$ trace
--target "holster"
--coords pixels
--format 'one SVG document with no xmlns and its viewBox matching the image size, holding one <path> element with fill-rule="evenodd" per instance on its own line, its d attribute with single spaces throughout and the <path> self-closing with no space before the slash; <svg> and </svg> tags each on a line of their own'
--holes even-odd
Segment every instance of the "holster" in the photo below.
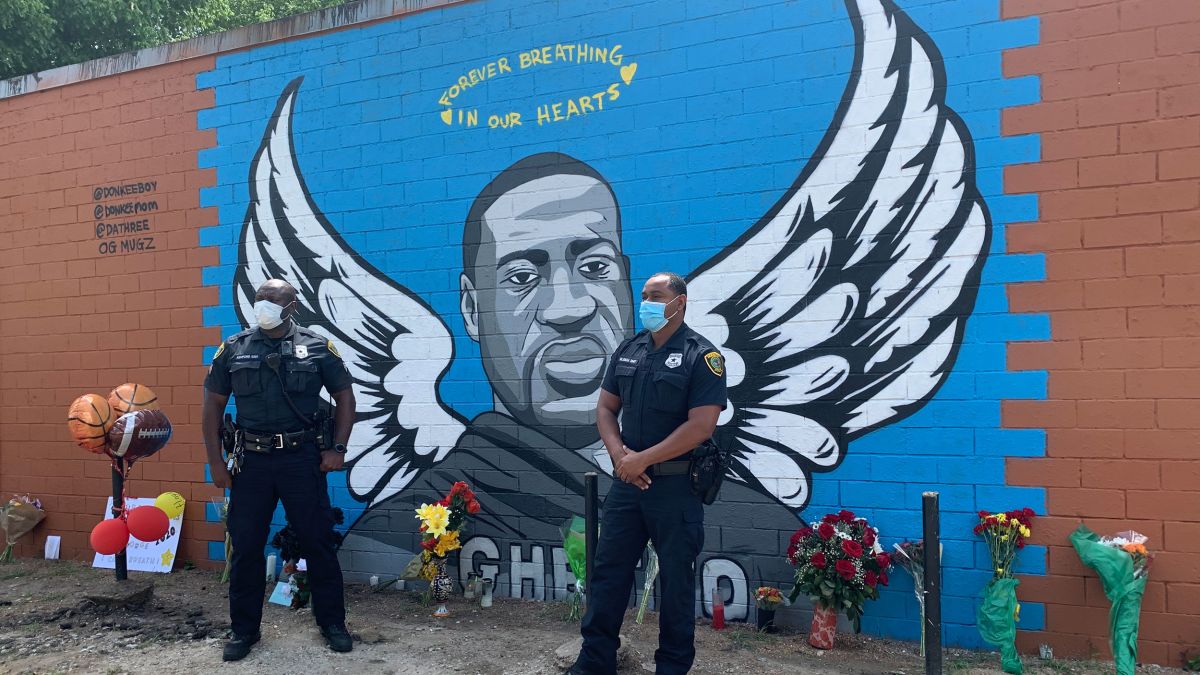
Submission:
<svg viewBox="0 0 1200 675">
<path fill-rule="evenodd" d="M 705 505 L 711 505 L 716 500 L 727 469 L 729 465 L 730 453 L 718 447 L 714 440 L 710 439 L 693 451 L 689 469 L 689 476 L 693 493 L 700 497 Z"/>
<path fill-rule="evenodd" d="M 221 430 L 221 440 L 222 448 L 227 456 L 231 456 L 240 444 L 241 437 L 240 430 L 233 420 L 232 415 L 225 413 Z"/>
<path fill-rule="evenodd" d="M 334 450 L 334 423 L 336 407 L 332 402 L 322 399 L 318 406 L 318 410 L 314 415 L 313 424 L 316 435 L 316 445 L 320 451 Z"/>
</svg>

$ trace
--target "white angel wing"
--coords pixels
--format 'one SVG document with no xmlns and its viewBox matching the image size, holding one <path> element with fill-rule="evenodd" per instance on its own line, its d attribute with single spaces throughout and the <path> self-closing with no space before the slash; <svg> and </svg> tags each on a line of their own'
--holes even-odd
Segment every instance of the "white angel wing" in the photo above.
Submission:
<svg viewBox="0 0 1200 675">
<path fill-rule="evenodd" d="M 696 270 L 689 281 L 689 323 L 720 347 L 726 359 L 731 406 L 722 415 L 717 437 L 738 456 L 733 476 L 797 509 L 808 504 L 811 473 L 832 470 L 842 461 L 849 440 L 914 412 L 933 395 L 950 371 L 975 297 L 989 238 L 989 216 L 975 184 L 973 149 L 965 124 L 945 105 L 945 74 L 935 44 L 890 0 L 846 0 L 857 42 L 855 61 L 843 100 L 823 141 L 795 183 L 767 214 L 731 245 Z"/>
<path fill-rule="evenodd" d="M 348 486 L 354 498 L 373 504 L 401 490 L 416 474 L 443 459 L 464 431 L 464 421 L 438 399 L 438 385 L 453 359 L 453 345 L 447 326 L 421 299 L 374 268 L 349 247 L 314 204 L 298 168 L 291 136 L 291 120 L 300 77 L 285 87 L 250 169 L 250 202 L 243 228 L 234 288 L 237 310 L 243 326 L 251 325 L 255 289 L 272 277 L 289 281 L 299 294 L 298 322 L 331 338 L 353 377 L 357 414 L 347 456 Z"/>
</svg>

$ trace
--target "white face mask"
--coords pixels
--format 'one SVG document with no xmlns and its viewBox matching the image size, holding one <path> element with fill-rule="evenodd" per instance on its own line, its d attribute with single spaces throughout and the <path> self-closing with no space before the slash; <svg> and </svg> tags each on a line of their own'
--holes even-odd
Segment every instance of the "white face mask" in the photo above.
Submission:
<svg viewBox="0 0 1200 675">
<path fill-rule="evenodd" d="M 253 307 L 256 319 L 259 327 L 265 330 L 270 330 L 280 326 L 283 322 L 283 314 L 285 307 L 277 305 L 277 304 L 266 299 L 255 302 Z"/>
</svg>

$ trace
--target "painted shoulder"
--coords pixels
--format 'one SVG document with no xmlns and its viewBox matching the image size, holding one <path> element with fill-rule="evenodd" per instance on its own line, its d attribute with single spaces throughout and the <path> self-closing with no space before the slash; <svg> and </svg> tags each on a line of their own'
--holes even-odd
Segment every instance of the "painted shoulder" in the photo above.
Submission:
<svg viewBox="0 0 1200 675">
<path fill-rule="evenodd" d="M 233 335 L 226 339 L 226 342 L 231 345 L 251 335 L 257 329 L 253 328 L 246 329 Z"/>
</svg>

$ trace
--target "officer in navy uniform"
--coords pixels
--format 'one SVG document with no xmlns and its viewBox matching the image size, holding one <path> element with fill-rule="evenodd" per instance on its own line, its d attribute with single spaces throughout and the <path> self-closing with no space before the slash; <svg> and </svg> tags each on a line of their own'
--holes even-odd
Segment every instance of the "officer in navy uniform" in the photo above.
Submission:
<svg viewBox="0 0 1200 675">
<path fill-rule="evenodd" d="M 335 551 L 334 524 L 325 473 L 341 469 L 356 410 L 350 375 L 332 343 L 317 332 L 295 325 L 296 291 L 287 281 L 268 280 L 256 292 L 254 308 L 257 327 L 235 334 L 219 346 L 205 381 L 202 429 L 214 485 L 231 489 L 227 525 L 233 548 L 229 594 L 232 637 L 225 645 L 223 659 L 232 661 L 244 658 L 259 639 L 265 584 L 264 550 L 273 513 L 280 499 L 306 553 L 314 616 L 330 648 L 343 653 L 352 650 L 352 639 L 346 630 L 342 575 Z M 318 428 L 313 424 L 323 386 L 337 403 L 331 448 L 317 448 Z M 231 392 L 236 399 L 238 444 L 228 461 L 222 456 L 221 419 Z"/>
<path fill-rule="evenodd" d="M 614 464 L 614 482 L 605 500 L 593 576 L 587 583 L 588 608 L 581 627 L 584 643 L 571 674 L 615 674 L 618 637 L 634 581 L 634 572 L 649 539 L 654 545 L 660 565 L 660 641 L 655 656 L 657 674 L 687 673 L 694 659 L 696 559 L 703 547 L 703 501 L 693 492 L 688 471 L 691 452 L 711 437 L 727 400 L 724 362 L 719 350 L 683 322 L 687 300 L 685 280 L 670 272 L 652 276 L 644 285 L 639 315 L 646 329 L 622 343 L 613 355 L 603 380 L 597 410 L 597 427 Z"/>
</svg>

